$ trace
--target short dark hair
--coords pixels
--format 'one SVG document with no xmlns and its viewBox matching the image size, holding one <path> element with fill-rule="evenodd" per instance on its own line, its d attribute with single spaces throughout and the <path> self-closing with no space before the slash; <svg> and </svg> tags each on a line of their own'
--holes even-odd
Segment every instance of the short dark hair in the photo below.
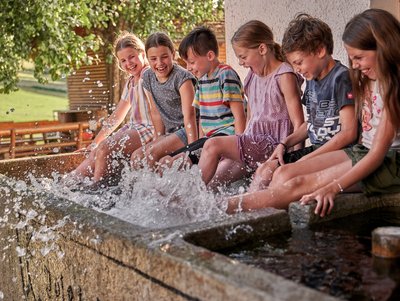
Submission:
<svg viewBox="0 0 400 301">
<path fill-rule="evenodd" d="M 328 54 L 332 55 L 333 51 L 333 38 L 331 29 L 326 23 L 319 19 L 311 16 L 307 14 L 301 13 L 292 20 L 285 31 L 282 43 L 282 49 L 284 54 L 296 51 L 301 51 L 309 53 L 315 53 L 323 45 L 326 49 Z"/>
<path fill-rule="evenodd" d="M 187 60 L 189 48 L 191 48 L 194 54 L 201 56 L 205 56 L 209 51 L 213 51 L 217 57 L 219 53 L 218 42 L 215 33 L 209 28 L 204 26 L 200 26 L 192 30 L 189 34 L 184 37 L 179 46 L 179 54 L 183 59 Z"/>
</svg>

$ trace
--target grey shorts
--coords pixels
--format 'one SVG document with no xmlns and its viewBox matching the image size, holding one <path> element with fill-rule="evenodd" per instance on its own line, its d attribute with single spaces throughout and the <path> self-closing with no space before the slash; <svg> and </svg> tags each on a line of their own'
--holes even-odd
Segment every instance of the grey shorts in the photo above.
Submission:
<svg viewBox="0 0 400 301">
<path fill-rule="evenodd" d="M 383 193 L 400 193 L 400 153 L 395 150 L 389 150 L 386 155 L 382 164 L 375 171 L 360 182 L 363 192 L 369 195 Z M 344 149 L 344 150 L 348 156 L 352 161 L 353 166 L 363 158 L 368 152 L 370 150 L 362 145 L 358 144 L 352 147 Z"/>
</svg>

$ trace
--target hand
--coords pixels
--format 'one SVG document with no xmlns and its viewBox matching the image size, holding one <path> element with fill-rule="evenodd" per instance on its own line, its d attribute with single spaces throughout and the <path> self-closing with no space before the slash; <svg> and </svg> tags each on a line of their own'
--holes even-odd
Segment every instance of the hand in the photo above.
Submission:
<svg viewBox="0 0 400 301">
<path fill-rule="evenodd" d="M 94 142 L 93 142 L 87 146 L 86 149 L 86 150 L 90 152 L 97 148 L 98 146 L 98 144 Z"/>
<path fill-rule="evenodd" d="M 74 151 L 73 153 L 88 153 L 91 151 L 86 147 L 87 148 L 83 147 L 85 148 L 81 148 Z"/>
<path fill-rule="evenodd" d="M 278 160 L 280 165 L 285 165 L 285 163 L 283 157 L 286 152 L 285 146 L 282 144 L 278 144 L 273 152 L 267 161 Z"/>
<path fill-rule="evenodd" d="M 309 204 L 315 200 L 317 203 L 314 213 L 323 217 L 327 214 L 331 214 L 330 213 L 334 205 L 334 201 L 335 197 L 338 193 L 336 185 L 329 184 L 321 188 L 310 194 L 304 196 L 300 199 L 300 203 L 303 205 Z"/>
</svg>

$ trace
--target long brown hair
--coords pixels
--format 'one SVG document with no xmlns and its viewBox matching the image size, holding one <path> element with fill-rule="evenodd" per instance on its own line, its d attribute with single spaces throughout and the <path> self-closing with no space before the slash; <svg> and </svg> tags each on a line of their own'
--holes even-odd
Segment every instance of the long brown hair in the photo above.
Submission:
<svg viewBox="0 0 400 301">
<path fill-rule="evenodd" d="M 280 45 L 274 41 L 274 37 L 271 29 L 267 25 L 260 21 L 256 20 L 252 20 L 239 27 L 240 28 L 236 31 L 231 40 L 231 43 L 246 48 L 251 49 L 255 49 L 259 47 L 262 42 L 273 52 L 276 59 L 283 62 L 284 60 Z"/>
<path fill-rule="evenodd" d="M 342 39 L 345 44 L 356 49 L 376 51 L 377 62 L 376 63 L 376 71 L 384 105 L 389 115 L 390 121 L 395 125 L 400 127 L 400 71 L 399 67 L 400 59 L 400 23 L 395 17 L 385 10 L 377 9 L 369 9 L 355 16 L 347 23 Z M 370 80 L 366 77 L 362 75 L 361 71 L 353 69 L 351 60 L 349 58 L 350 74 L 353 85 L 353 91 L 357 104 L 357 111 L 360 115 L 362 102 L 365 97 Z"/>
</svg>

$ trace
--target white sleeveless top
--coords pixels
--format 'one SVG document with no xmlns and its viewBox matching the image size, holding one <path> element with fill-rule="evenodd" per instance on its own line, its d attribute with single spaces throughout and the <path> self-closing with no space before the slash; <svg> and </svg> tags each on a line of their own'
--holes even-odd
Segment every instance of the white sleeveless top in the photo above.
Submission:
<svg viewBox="0 0 400 301">
<path fill-rule="evenodd" d="M 373 90 L 371 96 L 371 103 L 370 105 L 366 99 L 363 103 L 362 114 L 362 144 L 369 149 L 371 148 L 374 137 L 382 117 L 383 109 L 384 106 L 382 98 L 380 94 L 378 81 L 375 81 Z M 393 142 L 390 149 L 400 150 L 400 130 L 398 130 Z"/>
</svg>

